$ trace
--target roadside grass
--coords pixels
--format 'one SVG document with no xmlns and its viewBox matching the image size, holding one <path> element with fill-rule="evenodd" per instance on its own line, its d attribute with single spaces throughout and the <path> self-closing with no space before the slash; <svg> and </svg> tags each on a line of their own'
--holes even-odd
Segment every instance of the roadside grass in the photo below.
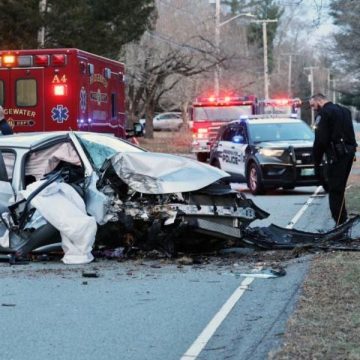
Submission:
<svg viewBox="0 0 360 360">
<path fill-rule="evenodd" d="M 154 131 L 154 139 L 138 138 L 140 146 L 150 151 L 158 152 L 171 153 L 180 153 L 178 154 L 186 153 L 190 153 L 191 148 L 192 136 L 190 129 L 181 129 L 178 131 Z"/>
<path fill-rule="evenodd" d="M 280 351 L 269 354 L 270 359 L 344 359 L 351 360 L 360 359 L 360 262 L 360 254 L 348 252 L 324 254 L 316 256 L 312 263 L 307 280 L 303 283 L 303 291 L 297 309 L 288 323 L 288 327 L 284 339 L 284 344 Z"/>
<path fill-rule="evenodd" d="M 360 214 L 360 159 L 357 159 L 354 163 L 352 168 L 352 172 L 349 177 L 346 190 L 345 197 L 346 206 L 350 213 Z"/>
<path fill-rule="evenodd" d="M 360 252 L 333 252 L 318 254 L 313 260 L 307 278 L 304 283 L 296 311 L 289 320 L 282 348 L 269 354 L 269 358 L 274 360 L 285 359 L 332 359 L 355 360 L 360 359 Z M 360 214 L 360 158 L 353 165 L 345 195 L 347 209 L 350 214 Z M 358 144 L 360 142 L 360 133 L 357 133 Z"/>
</svg>

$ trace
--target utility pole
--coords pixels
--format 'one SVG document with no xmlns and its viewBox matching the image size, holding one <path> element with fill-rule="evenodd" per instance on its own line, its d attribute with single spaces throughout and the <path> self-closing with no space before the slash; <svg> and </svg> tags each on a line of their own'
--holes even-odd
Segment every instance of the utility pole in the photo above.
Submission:
<svg viewBox="0 0 360 360">
<path fill-rule="evenodd" d="M 220 20 L 221 0 L 216 0 L 215 9 L 215 50 L 217 54 L 217 57 L 220 53 Z M 214 92 L 216 97 L 219 97 L 219 92 L 220 66 L 217 62 L 215 69 L 214 78 Z"/>
<path fill-rule="evenodd" d="M 293 96 L 292 91 L 292 62 L 293 56 L 297 56 L 299 54 L 293 53 L 285 53 L 287 54 L 282 54 L 283 56 L 287 56 L 289 57 L 288 68 L 288 96 L 291 98 Z"/>
<path fill-rule="evenodd" d="M 221 54 L 220 53 L 220 27 L 234 20 L 241 16 L 255 17 L 254 16 L 254 15 L 250 13 L 240 13 L 222 22 L 220 22 L 221 10 L 221 0 L 215 0 L 215 50 L 217 55 Z M 216 64 L 215 68 L 214 79 L 214 92 L 216 97 L 220 96 L 219 95 L 220 87 L 220 74 L 221 70 L 219 64 Z"/>
<path fill-rule="evenodd" d="M 333 79 L 332 82 L 333 83 L 332 86 L 332 102 L 335 103 L 336 101 L 336 79 Z"/>
<path fill-rule="evenodd" d="M 41 27 L 38 33 L 38 40 L 40 47 L 44 48 L 45 36 L 45 26 Z M 46 7 L 46 0 L 40 0 L 39 5 L 39 10 L 42 15 L 45 13 Z"/>
<path fill-rule="evenodd" d="M 264 63 L 264 98 L 267 99 L 269 98 L 269 89 L 268 68 L 268 64 L 267 35 L 267 24 L 270 23 L 274 23 L 278 21 L 277 19 L 265 19 L 261 20 L 253 20 L 252 22 L 258 23 L 262 23 L 263 37 L 263 43 Z"/>
<path fill-rule="evenodd" d="M 330 70 L 329 68 L 326 68 L 327 74 L 327 89 L 326 94 L 327 92 L 327 97 L 330 98 L 330 91 L 331 85 L 330 85 L 331 83 L 331 79 L 330 81 L 331 77 Z"/>
<path fill-rule="evenodd" d="M 313 70 L 316 69 L 317 69 L 317 67 L 311 66 L 309 67 L 305 67 L 304 70 L 310 70 L 310 74 L 308 78 L 309 81 L 311 86 L 311 96 L 314 95 L 314 74 Z M 314 112 L 315 111 L 311 110 L 311 124 L 313 127 L 314 123 Z"/>
</svg>

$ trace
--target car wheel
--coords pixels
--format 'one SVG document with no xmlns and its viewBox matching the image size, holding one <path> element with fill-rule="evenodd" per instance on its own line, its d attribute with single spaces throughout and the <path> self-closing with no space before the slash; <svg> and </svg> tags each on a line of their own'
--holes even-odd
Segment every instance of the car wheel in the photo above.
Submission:
<svg viewBox="0 0 360 360">
<path fill-rule="evenodd" d="M 252 163 L 249 168 L 247 174 L 247 183 L 250 190 L 252 194 L 257 195 L 263 194 L 265 193 L 264 188 L 261 177 L 261 173 L 259 167 L 254 163 Z"/>
<path fill-rule="evenodd" d="M 197 160 L 200 162 L 206 162 L 207 160 L 208 155 L 207 153 L 203 153 L 199 152 L 201 153 L 197 153 Z"/>
<path fill-rule="evenodd" d="M 220 163 L 218 159 L 214 159 L 211 163 L 211 165 L 220 169 L 221 169 L 221 167 Z"/>
</svg>

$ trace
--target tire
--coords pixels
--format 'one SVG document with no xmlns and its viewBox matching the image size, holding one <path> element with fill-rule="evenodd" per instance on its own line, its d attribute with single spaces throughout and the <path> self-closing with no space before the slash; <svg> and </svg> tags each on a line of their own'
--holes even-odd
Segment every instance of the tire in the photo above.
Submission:
<svg viewBox="0 0 360 360">
<path fill-rule="evenodd" d="M 217 168 L 221 169 L 221 167 L 220 163 L 218 159 L 214 159 L 211 163 L 211 165 Z"/>
<path fill-rule="evenodd" d="M 261 176 L 261 172 L 258 166 L 254 163 L 252 163 L 249 167 L 247 174 L 247 183 L 250 190 L 252 194 L 257 195 L 264 194 L 265 192 Z"/>
<path fill-rule="evenodd" d="M 200 162 L 206 162 L 208 157 L 208 155 L 209 154 L 200 152 L 198 153 L 197 154 L 197 160 Z"/>
</svg>

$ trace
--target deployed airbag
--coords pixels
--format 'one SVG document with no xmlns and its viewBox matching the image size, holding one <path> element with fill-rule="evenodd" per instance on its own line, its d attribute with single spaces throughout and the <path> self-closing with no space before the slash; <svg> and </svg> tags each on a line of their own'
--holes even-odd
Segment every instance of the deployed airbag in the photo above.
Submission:
<svg viewBox="0 0 360 360">
<path fill-rule="evenodd" d="M 62 260 L 65 264 L 82 264 L 91 262 L 94 258 L 91 252 L 95 239 L 97 228 L 96 220 L 91 216 L 87 215 L 84 201 L 76 191 L 69 185 L 65 183 L 53 182 L 31 200 L 31 205 L 35 207 L 45 219 L 61 233 L 62 246 L 64 253 Z M 25 190 L 20 193 L 26 198 L 41 185 L 44 181 L 39 181 L 29 185 Z"/>
</svg>

